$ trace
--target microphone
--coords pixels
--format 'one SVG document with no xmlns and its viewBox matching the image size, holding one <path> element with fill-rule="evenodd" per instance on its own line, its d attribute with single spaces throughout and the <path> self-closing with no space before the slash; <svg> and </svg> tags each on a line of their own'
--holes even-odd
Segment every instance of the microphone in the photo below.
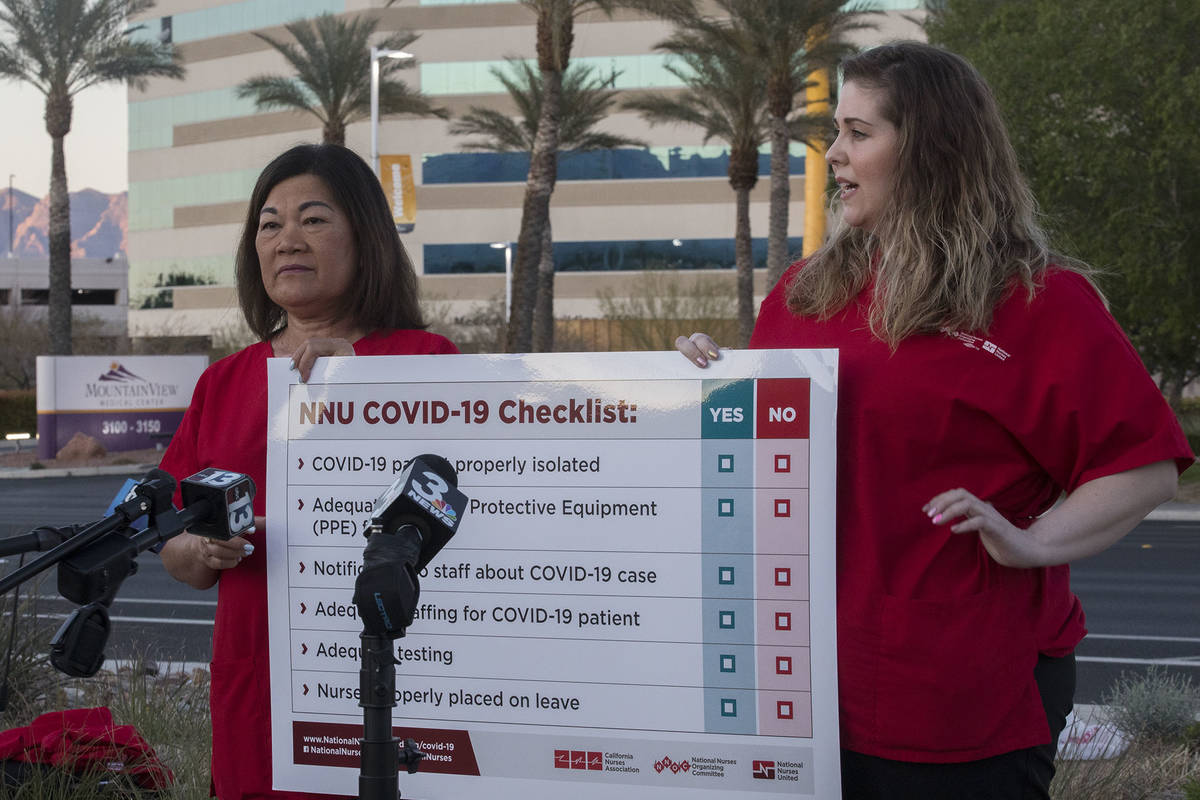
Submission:
<svg viewBox="0 0 1200 800">
<path fill-rule="evenodd" d="M 252 502 L 256 487 L 247 475 L 210 468 L 190 476 L 181 483 L 184 507 L 178 510 L 171 503 L 176 480 L 164 470 L 154 469 L 125 495 L 124 501 L 114 504 L 115 512 L 101 522 L 77 531 L 80 544 L 74 548 L 69 541 L 43 558 L 58 561 L 57 587 L 61 596 L 81 606 L 66 619 L 51 641 L 50 662 L 63 673 L 81 678 L 93 676 L 106 658 L 103 651 L 111 627 L 107 610 L 124 579 L 137 572 L 137 554 L 188 529 L 207 536 L 230 539 L 253 526 Z M 150 524 L 140 531 L 133 526 L 144 515 Z"/>
<path fill-rule="evenodd" d="M 176 480 L 168 473 L 155 468 L 129 492 L 128 499 L 116 506 L 118 513 L 108 518 L 125 524 L 114 524 L 87 545 L 64 555 L 58 567 L 58 591 L 64 597 L 81 605 L 100 599 L 110 602 L 121 582 L 138 568 L 135 559 L 140 552 L 169 539 L 186 529 L 215 538 L 231 539 L 253 526 L 252 502 L 255 491 L 253 481 L 243 474 L 210 468 L 190 476 L 181 483 L 184 507 L 176 511 L 171 502 Z M 143 513 L 149 517 L 149 527 L 129 535 L 121 530 Z"/>
<path fill-rule="evenodd" d="M 228 540 L 236 537 L 253 526 L 253 500 L 256 488 L 251 478 L 246 475 L 217 468 L 207 468 L 190 476 L 181 483 L 182 500 L 186 511 L 192 512 L 196 518 L 189 523 L 189 532 L 214 539 Z"/>
<path fill-rule="evenodd" d="M 363 568 L 356 580 L 353 600 L 358 608 L 366 634 L 396 638 L 404 635 L 404 629 L 411 625 L 420 591 L 418 574 L 454 535 L 468 500 L 457 488 L 457 475 L 448 461 L 438 455 L 424 454 L 413 459 L 403 473 L 375 502 L 370 523 L 366 531 L 367 543 L 364 549 Z"/>
</svg>

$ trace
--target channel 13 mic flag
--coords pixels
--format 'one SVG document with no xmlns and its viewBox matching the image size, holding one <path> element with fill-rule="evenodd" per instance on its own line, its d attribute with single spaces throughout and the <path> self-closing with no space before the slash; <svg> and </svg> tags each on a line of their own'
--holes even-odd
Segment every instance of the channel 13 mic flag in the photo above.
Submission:
<svg viewBox="0 0 1200 800">
<path fill-rule="evenodd" d="M 397 230 L 402 233 L 409 233 L 415 228 L 416 202 L 411 156 L 407 155 L 380 155 L 380 180 L 385 194 L 391 207 Z"/>
</svg>

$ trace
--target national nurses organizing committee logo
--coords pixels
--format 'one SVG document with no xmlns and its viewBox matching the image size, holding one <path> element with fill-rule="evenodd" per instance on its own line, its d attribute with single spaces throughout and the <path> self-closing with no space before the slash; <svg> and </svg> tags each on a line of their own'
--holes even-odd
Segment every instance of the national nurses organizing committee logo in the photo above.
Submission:
<svg viewBox="0 0 1200 800">
<path fill-rule="evenodd" d="M 669 772 L 673 774 L 686 773 L 690 771 L 691 765 L 686 758 L 681 762 L 676 762 L 669 757 L 665 756 L 654 764 L 654 768 L 658 773 Z"/>
</svg>

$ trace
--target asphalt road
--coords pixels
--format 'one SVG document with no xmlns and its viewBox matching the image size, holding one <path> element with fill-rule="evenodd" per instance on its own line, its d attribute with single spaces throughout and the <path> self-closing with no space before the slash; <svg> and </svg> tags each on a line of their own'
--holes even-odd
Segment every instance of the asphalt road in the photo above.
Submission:
<svg viewBox="0 0 1200 800">
<path fill-rule="evenodd" d="M 1084 604 L 1090 635 L 1078 648 L 1079 682 L 1076 699 L 1080 703 L 1100 703 L 1121 672 L 1142 672 L 1155 664 L 1200 681 L 1200 562 L 1200 522 L 1145 522 L 1112 549 L 1072 566 L 1072 585 Z M 125 581 L 111 610 L 113 630 L 106 651 L 109 658 L 124 659 L 139 653 L 164 662 L 204 662 L 209 658 L 216 590 L 198 592 L 171 579 L 151 552 L 139 556 L 139 571 Z M 39 525 L 60 525 L 98 520 L 126 478 L 122 476 L 0 480 L 0 538 L 21 534 Z M 57 596 L 52 569 L 35 590 L 28 586 L 21 591 L 39 595 L 39 613 L 56 621 L 72 608 Z M 0 569 L 3 575 L 17 567 L 18 557 L 9 556 Z"/>
</svg>

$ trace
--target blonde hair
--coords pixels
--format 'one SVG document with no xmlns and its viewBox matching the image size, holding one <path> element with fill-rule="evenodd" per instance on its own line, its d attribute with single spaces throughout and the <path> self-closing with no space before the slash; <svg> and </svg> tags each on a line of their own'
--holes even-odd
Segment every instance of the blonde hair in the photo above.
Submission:
<svg viewBox="0 0 1200 800">
<path fill-rule="evenodd" d="M 842 62 L 843 82 L 881 91 L 883 116 L 899 129 L 899 150 L 892 198 L 871 231 L 850 227 L 841 218 L 829 241 L 809 258 L 787 287 L 788 308 L 797 314 L 825 319 L 846 306 L 874 277 L 875 285 L 868 321 L 873 335 L 895 347 L 906 336 L 940 330 L 987 331 L 997 304 L 1019 283 L 1032 296 L 1050 263 L 1088 275 L 1091 270 L 1085 264 L 1051 253 L 1046 235 L 1037 222 L 1037 203 L 1020 169 L 994 97 L 981 75 L 961 57 L 922 43 L 901 42 L 869 49 Z"/>
</svg>

